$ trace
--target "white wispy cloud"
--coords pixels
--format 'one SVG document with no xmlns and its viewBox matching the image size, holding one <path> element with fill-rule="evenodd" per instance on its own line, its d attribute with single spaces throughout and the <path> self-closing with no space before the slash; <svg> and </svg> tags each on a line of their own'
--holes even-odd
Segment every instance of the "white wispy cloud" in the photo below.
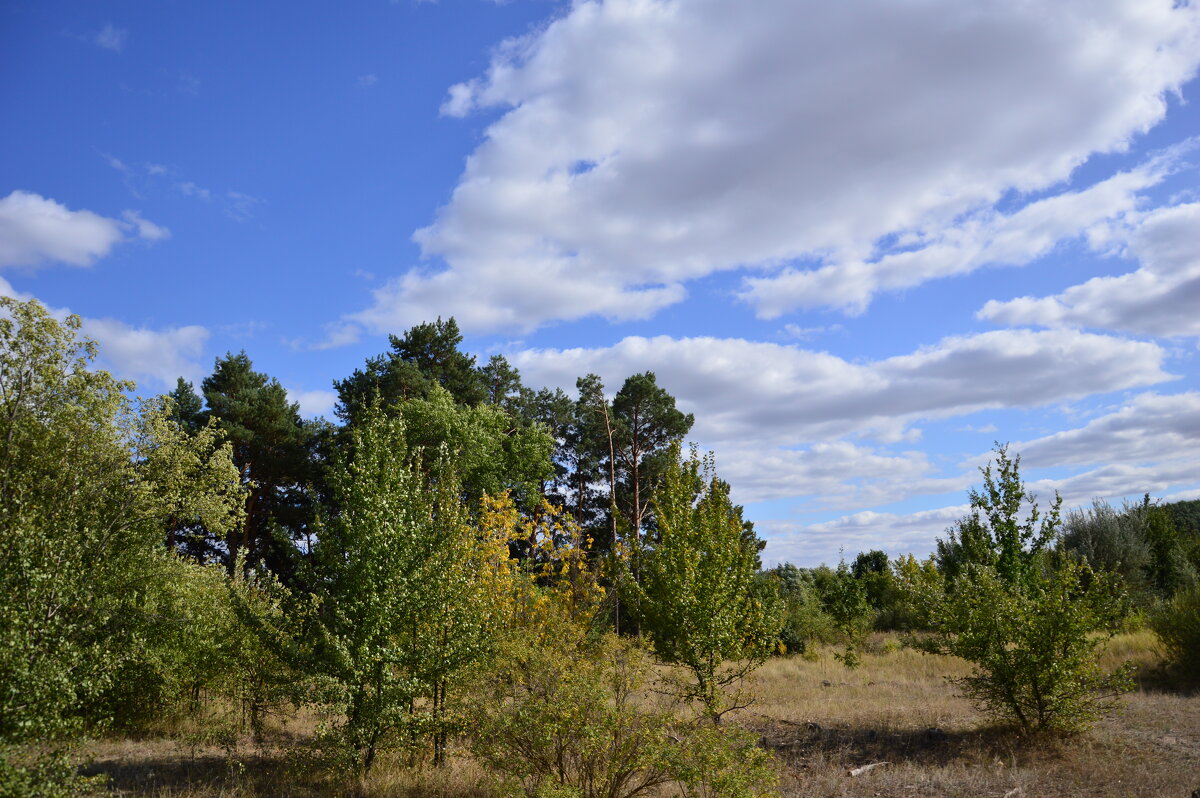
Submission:
<svg viewBox="0 0 1200 798">
<path fill-rule="evenodd" d="M 442 113 L 461 116 L 483 108 L 503 111 L 469 160 L 449 203 L 415 237 L 430 263 L 392 280 L 354 320 L 375 331 L 403 328 L 432 314 L 455 315 L 467 329 L 531 329 L 550 321 L 597 315 L 616 320 L 644 318 L 685 297 L 687 281 L 719 270 L 755 268 L 782 280 L 769 292 L 764 283 L 748 282 L 746 297 L 768 316 L 807 302 L 793 283 L 806 283 L 825 304 L 857 309 L 876 292 L 969 270 L 984 262 L 1017 264 L 1045 253 L 1058 237 L 1084 233 L 1087 221 L 1123 214 L 1150 176 L 1137 170 L 1094 187 L 1040 200 L 1027 212 L 998 213 L 995 203 L 1004 196 L 1060 188 L 1076 167 L 1095 153 L 1119 151 L 1166 115 L 1166 94 L 1179 89 L 1200 64 L 1200 7 L 1163 0 L 1063 0 L 1050 6 L 996 0 L 803 4 L 788 0 L 751 0 L 735 4 L 698 0 L 584 0 L 546 27 L 500 46 L 486 75 L 451 88 Z M 910 242 L 924 254 L 877 250 L 879 241 Z"/>
<path fill-rule="evenodd" d="M 107 23 L 93 36 L 93 42 L 98 46 L 104 49 L 119 53 L 122 51 L 128 39 L 128 31 L 122 28 L 118 28 L 111 23 Z"/>
<path fill-rule="evenodd" d="M 327 390 L 301 390 L 287 389 L 288 401 L 299 404 L 301 415 L 310 418 L 331 414 L 337 400 L 337 393 Z"/>
</svg>

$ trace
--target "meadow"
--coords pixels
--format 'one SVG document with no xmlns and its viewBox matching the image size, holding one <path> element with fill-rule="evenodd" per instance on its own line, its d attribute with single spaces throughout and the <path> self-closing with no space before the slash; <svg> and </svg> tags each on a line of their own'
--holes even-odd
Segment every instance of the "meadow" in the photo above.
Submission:
<svg viewBox="0 0 1200 798">
<path fill-rule="evenodd" d="M 771 658 L 743 687 L 755 695 L 754 703 L 724 721 L 753 731 L 775 758 L 783 796 L 1008 796 L 1147 796 L 1188 796 L 1200 786 L 1200 694 L 1177 689 L 1161 674 L 1154 635 L 1145 630 L 1118 635 L 1103 651 L 1105 668 L 1131 660 L 1138 666 L 1138 689 L 1120 698 L 1117 710 L 1086 734 L 1060 739 L 1026 737 L 998 725 L 952 689 L 943 677 L 967 672 L 966 663 L 902 648 L 894 635 L 874 635 L 867 641 L 860 666 L 851 671 L 833 658 L 833 649 L 819 649 L 811 655 Z M 246 736 L 222 741 L 205 740 L 202 728 L 180 728 L 162 736 L 96 741 L 86 749 L 87 772 L 108 777 L 110 792 L 118 795 L 193 798 L 342 795 L 417 798 L 489 798 L 500 794 L 491 775 L 457 743 L 443 768 L 391 759 L 381 763 L 363 783 L 322 774 L 306 760 L 305 743 L 315 734 L 316 718 L 300 714 L 273 718 L 261 745 Z M 668 786 L 659 795 L 678 794 Z M 857 776 L 850 772 L 876 764 Z"/>
</svg>

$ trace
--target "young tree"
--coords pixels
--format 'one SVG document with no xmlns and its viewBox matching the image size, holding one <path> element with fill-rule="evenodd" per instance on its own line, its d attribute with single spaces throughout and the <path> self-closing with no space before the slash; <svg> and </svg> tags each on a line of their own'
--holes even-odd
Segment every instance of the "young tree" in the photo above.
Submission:
<svg viewBox="0 0 1200 798">
<path fill-rule="evenodd" d="M 1059 531 L 1059 498 L 1040 524 L 1038 508 L 1019 477 L 1019 457 L 1009 458 L 1005 447 L 996 448 L 996 472 L 990 464 L 982 469 L 984 490 L 970 492 L 972 514 L 952 528 L 949 541 L 938 541 L 943 577 L 939 584 L 926 581 L 921 596 L 933 634 L 916 642 L 923 651 L 959 656 L 975 665 L 971 676 L 951 680 L 989 712 L 1003 719 L 1015 721 L 1023 731 L 1073 732 L 1088 728 L 1110 706 L 1112 697 L 1129 688 L 1128 671 L 1106 674 L 1097 665 L 1096 648 L 1116 631 L 1124 612 L 1124 596 L 1115 577 L 1097 573 L 1068 554 L 1051 557 L 1044 547 Z"/>
<path fill-rule="evenodd" d="M 645 552 L 640 583 L 627 577 L 623 586 L 629 605 L 662 661 L 683 667 L 687 675 L 677 685 L 686 697 L 699 702 L 713 722 L 740 704 L 725 695 L 723 689 L 759 666 L 776 649 L 782 622 L 781 609 L 774 583 L 757 579 L 757 546 L 747 541 L 740 512 L 730 500 L 727 485 L 717 478 L 711 456 L 701 461 L 695 452 L 683 460 L 678 443 L 669 448 L 666 466 L 652 498 L 660 537 L 655 546 Z"/>
<path fill-rule="evenodd" d="M 362 417 L 350 431 L 352 446 L 332 467 L 328 485 L 338 514 L 321 519 L 309 577 L 319 603 L 314 667 L 326 686 L 319 700 L 342 718 L 336 729 L 336 742 L 354 754 L 355 768 L 369 772 L 378 753 L 430 732 L 438 762 L 444 749 L 445 711 L 448 691 L 459 672 L 486 652 L 501 617 L 507 570 L 507 541 L 483 537 L 471 526 L 457 476 L 444 448 L 439 459 L 423 464 L 410 455 L 404 421 L 375 412 Z"/>
</svg>

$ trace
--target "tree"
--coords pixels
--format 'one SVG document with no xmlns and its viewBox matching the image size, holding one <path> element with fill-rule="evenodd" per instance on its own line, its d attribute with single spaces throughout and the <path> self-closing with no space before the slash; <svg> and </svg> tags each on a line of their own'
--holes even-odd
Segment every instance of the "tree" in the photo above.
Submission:
<svg viewBox="0 0 1200 798">
<path fill-rule="evenodd" d="M 494 389 L 496 398 L 502 399 L 516 373 L 503 373 L 507 363 L 493 362 L 491 374 L 475 368 L 475 358 L 458 350 L 463 338 L 454 319 L 443 322 L 440 318 L 435 322 L 416 325 L 401 337 L 389 335 L 390 351 L 368 360 L 364 369 L 358 369 L 349 378 L 333 383 L 339 397 L 335 412 L 344 422 L 351 423 L 363 412 L 376 405 L 390 409 L 408 400 L 427 398 L 435 384 L 448 391 L 456 403 L 473 406 L 488 400 L 490 389 Z M 490 385 L 487 380 L 499 379 L 502 384 Z"/>
<path fill-rule="evenodd" d="M 471 526 L 454 465 L 445 449 L 432 462 L 421 462 L 409 449 L 404 421 L 375 412 L 363 416 L 350 431 L 353 445 L 332 466 L 328 484 L 338 512 L 321 518 L 309 576 L 319 605 L 312 668 L 323 680 L 320 702 L 341 718 L 335 729 L 335 742 L 353 754 L 353 764 L 362 772 L 370 771 L 378 752 L 421 738 L 426 731 L 434 739 L 435 759 L 440 762 L 445 742 L 445 713 L 448 691 L 463 668 L 485 655 L 501 617 L 507 577 L 507 540 L 483 537 Z"/>
<path fill-rule="evenodd" d="M 1137 506 L 1126 505 L 1120 512 L 1104 501 L 1096 499 L 1091 508 L 1068 512 L 1059 543 L 1060 548 L 1086 560 L 1092 568 L 1119 575 L 1130 592 L 1145 595 L 1149 587 L 1147 576 L 1150 569 L 1151 553 L 1143 529 L 1143 518 Z"/>
<path fill-rule="evenodd" d="M 445 389 L 435 385 L 426 399 L 413 399 L 394 409 L 394 414 L 403 421 L 407 450 L 419 456 L 423 464 L 430 467 L 440 459 L 440 450 L 444 448 L 454 460 L 464 495 L 474 508 L 483 496 L 511 492 L 518 506 L 531 510 L 540 502 L 542 485 L 553 473 L 551 459 L 554 441 L 541 425 L 515 426 L 512 418 L 495 405 L 459 405 Z"/>
<path fill-rule="evenodd" d="M 712 456 L 700 460 L 695 451 L 684 461 L 678 443 L 669 448 L 665 468 L 652 497 L 660 539 L 644 556 L 640 583 L 628 577 L 623 586 L 629 605 L 662 661 L 682 667 L 687 675 L 676 684 L 685 697 L 699 702 L 714 723 L 739 704 L 725 696 L 723 689 L 755 669 L 776 649 L 783 619 L 774 583 L 757 579 L 757 545 L 747 544 L 741 515 L 730 500 L 727 485 L 716 477 Z"/>
<path fill-rule="evenodd" d="M 233 456 L 247 491 L 245 520 L 242 528 L 225 535 L 222 556 L 231 573 L 238 556 L 243 556 L 247 569 L 264 562 L 274 573 L 287 577 L 294 567 L 294 548 L 289 544 L 305 536 L 314 510 L 305 489 L 316 475 L 310 449 L 310 430 L 300 417 L 297 403 L 288 402 L 286 391 L 278 381 L 254 370 L 251 361 L 244 351 L 216 359 L 214 372 L 201 383 L 207 406 L 206 418 L 214 418 L 233 446 Z M 280 540 L 275 531 L 280 530 L 288 537 Z"/>
<path fill-rule="evenodd" d="M 952 528 L 949 541 L 938 541 L 939 559 L 945 564 L 939 581 L 925 581 L 920 594 L 933 634 L 915 641 L 922 650 L 961 657 L 975 666 L 971 676 L 951 680 L 982 707 L 1002 719 L 1014 721 L 1023 731 L 1073 732 L 1086 729 L 1110 707 L 1113 696 L 1129 688 L 1128 669 L 1106 675 L 1097 665 L 1096 650 L 1103 640 L 1115 634 L 1124 613 L 1124 598 L 1117 578 L 1094 571 L 1071 555 L 1044 550 L 1059 530 L 1059 498 L 1042 521 L 1037 506 L 1020 479 L 1019 457 L 1009 458 L 1005 446 L 996 447 L 996 471 L 990 463 L 982 469 L 984 490 L 970 492 L 972 514 Z"/>
<path fill-rule="evenodd" d="M 6 759 L 13 746 L 70 740 L 89 728 L 101 728 L 110 721 L 106 698 L 136 653 L 134 643 L 148 633 L 138 605 L 167 554 L 161 534 L 172 517 L 195 516 L 216 527 L 240 524 L 241 492 L 228 445 L 220 443 L 211 427 L 192 437 L 172 422 L 170 402 L 151 402 L 138 409 L 125 394 L 134 387 L 90 366 L 98 351 L 94 342 L 79 338 L 80 318 L 71 315 L 59 323 L 37 302 L 0 298 L 0 538 L 5 544 L 0 550 L 0 757 Z M 0 761 L 0 772 L 12 769 Z"/>
<path fill-rule="evenodd" d="M 616 463 L 622 478 L 617 485 L 616 503 L 624 516 L 634 557 L 633 565 L 635 578 L 639 569 L 637 559 L 655 478 L 670 464 L 669 446 L 681 442 L 694 423 L 694 416 L 677 410 L 674 397 L 658 386 L 653 372 L 646 372 L 628 377 L 612 402 L 612 433 Z"/>
</svg>

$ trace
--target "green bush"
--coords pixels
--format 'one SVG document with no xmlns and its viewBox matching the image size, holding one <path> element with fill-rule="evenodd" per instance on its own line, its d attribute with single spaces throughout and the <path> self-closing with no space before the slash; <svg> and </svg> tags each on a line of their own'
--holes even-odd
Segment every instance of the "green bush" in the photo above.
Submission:
<svg viewBox="0 0 1200 798">
<path fill-rule="evenodd" d="M 940 578 L 912 580 L 933 634 L 913 642 L 921 650 L 961 657 L 976 667 L 970 676 L 951 680 L 987 711 L 1005 721 L 1015 721 L 1023 731 L 1077 732 L 1090 727 L 1111 705 L 1116 696 L 1132 687 L 1128 666 L 1108 675 L 1098 667 L 1096 652 L 1103 640 L 1118 632 L 1127 607 L 1119 576 L 1093 572 L 1086 563 L 1066 552 L 1049 552 L 1045 548 L 1060 528 L 1058 497 L 1044 520 L 1019 477 L 1019 457 L 1009 459 L 1005 447 L 998 447 L 995 471 L 990 464 L 983 469 L 984 489 L 970 492 L 972 513 L 951 529 L 949 540 L 938 540 Z"/>
<path fill-rule="evenodd" d="M 1171 601 L 1165 603 L 1151 615 L 1150 624 L 1165 648 L 1167 663 L 1189 682 L 1200 684 L 1200 585 L 1179 592 Z"/>
<path fill-rule="evenodd" d="M 578 628 L 552 619 L 541 641 L 517 640 L 506 646 L 475 697 L 473 750 L 480 759 L 499 774 L 509 794 L 562 798 L 623 798 L 651 793 L 670 784 L 682 796 L 754 797 L 774 794 L 775 775 L 768 753 L 756 747 L 744 733 L 705 722 L 685 723 L 671 708 L 651 705 L 646 689 L 653 674 L 651 658 L 633 642 L 608 635 L 589 642 Z"/>
</svg>

